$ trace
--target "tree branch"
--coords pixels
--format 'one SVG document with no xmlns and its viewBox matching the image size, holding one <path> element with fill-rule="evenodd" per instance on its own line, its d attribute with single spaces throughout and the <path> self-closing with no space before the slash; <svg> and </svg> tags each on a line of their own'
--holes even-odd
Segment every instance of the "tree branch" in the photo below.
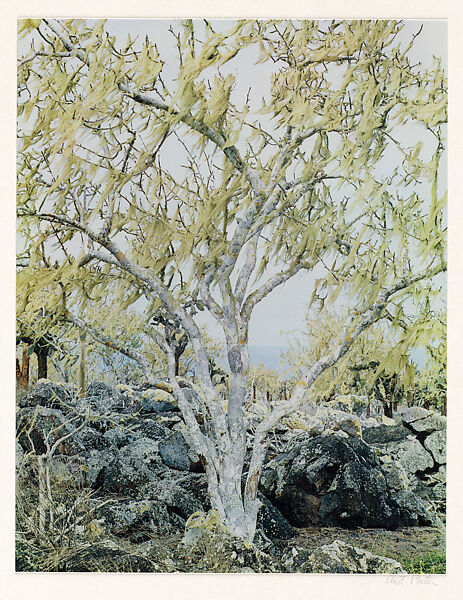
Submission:
<svg viewBox="0 0 463 600">
<path fill-rule="evenodd" d="M 282 418 L 289 415 L 300 407 L 303 401 L 306 391 L 319 376 L 328 368 L 335 364 L 351 347 L 353 343 L 361 333 L 382 317 L 388 301 L 394 294 L 407 288 L 424 279 L 428 279 L 446 270 L 446 264 L 442 263 L 433 269 L 420 272 L 414 276 L 401 278 L 393 285 L 381 291 L 376 302 L 363 308 L 356 316 L 357 324 L 353 325 L 351 319 L 344 329 L 345 335 L 343 340 L 332 352 L 321 358 L 311 366 L 296 387 L 292 395 L 287 401 L 275 406 L 270 413 L 256 428 L 254 439 L 252 456 L 246 486 L 249 494 L 253 494 L 253 479 L 262 467 L 263 457 L 262 453 L 263 441 L 266 436 Z"/>
<path fill-rule="evenodd" d="M 64 317 L 64 319 L 78 327 L 87 331 L 95 341 L 107 347 L 117 351 L 125 356 L 138 363 L 141 367 L 148 383 L 152 386 L 170 392 L 173 390 L 163 381 L 154 377 L 151 365 L 143 354 L 129 347 L 124 345 L 98 330 L 87 322 L 67 311 Z"/>
</svg>

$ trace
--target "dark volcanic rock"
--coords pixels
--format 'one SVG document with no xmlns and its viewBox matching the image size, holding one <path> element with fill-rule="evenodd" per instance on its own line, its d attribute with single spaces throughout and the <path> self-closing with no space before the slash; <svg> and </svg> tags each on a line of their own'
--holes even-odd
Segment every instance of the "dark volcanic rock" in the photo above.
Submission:
<svg viewBox="0 0 463 600">
<path fill-rule="evenodd" d="M 159 414 L 175 412 L 180 412 L 174 397 L 169 393 L 164 390 L 154 388 L 150 388 L 142 391 L 139 399 L 140 407 L 142 413 Z"/>
<path fill-rule="evenodd" d="M 86 426 L 66 441 L 67 446 L 71 449 L 73 454 L 88 452 L 92 450 L 96 450 L 100 451 L 109 449 L 111 446 L 110 440 L 100 432 L 90 427 Z"/>
<path fill-rule="evenodd" d="M 99 475 L 96 484 L 104 491 L 109 491 L 130 494 L 141 485 L 157 478 L 157 475 L 162 472 L 165 468 L 158 453 L 158 443 L 148 438 L 139 438 L 129 445 L 122 448 L 117 454 L 116 458 L 108 466 L 104 467 L 102 471 Z"/>
<path fill-rule="evenodd" d="M 21 409 L 17 415 L 17 438 L 23 450 L 28 452 L 32 451 L 40 455 L 45 453 L 54 443 L 61 438 L 72 431 L 66 417 L 61 410 L 45 407 L 38 404 L 35 408 L 29 407 Z M 58 447 L 58 452 L 67 453 L 64 447 Z"/>
<path fill-rule="evenodd" d="M 390 426 L 382 424 L 378 426 L 366 428 L 363 431 L 363 438 L 366 443 L 371 444 L 386 444 L 390 442 L 405 440 L 412 432 L 403 425 Z"/>
<path fill-rule="evenodd" d="M 262 504 L 258 514 L 257 523 L 257 529 L 261 528 L 266 536 L 271 540 L 280 539 L 289 539 L 295 536 L 297 532 L 295 530 L 287 520 L 276 507 L 274 507 L 268 499 L 259 492 L 258 496 Z"/>
<path fill-rule="evenodd" d="M 143 417 L 135 417 L 130 420 L 130 428 L 135 437 L 146 437 L 154 440 L 161 441 L 167 439 L 171 434 L 170 429 L 158 423 L 154 420 L 145 416 Z"/>
<path fill-rule="evenodd" d="M 184 522 L 180 522 L 180 527 L 173 525 L 168 511 L 165 505 L 161 501 L 117 499 L 118 501 L 112 504 L 105 505 L 102 509 L 97 511 L 97 516 L 102 525 L 105 530 L 113 534 L 121 537 L 125 537 L 141 541 L 148 537 L 150 533 L 163 534 L 173 533 L 179 531 Z"/>
<path fill-rule="evenodd" d="M 159 453 L 165 465 L 173 469 L 184 471 L 189 471 L 191 462 L 188 452 L 188 449 L 182 435 L 179 433 L 174 433 L 169 436 L 169 438 L 159 444 Z"/>
<path fill-rule="evenodd" d="M 409 508 L 403 502 L 410 503 L 410 497 L 399 496 L 395 490 L 390 490 L 375 452 L 360 439 L 343 439 L 333 436 L 319 436 L 315 438 L 300 436 L 290 446 L 288 451 L 279 455 L 267 464 L 263 471 L 260 489 L 294 526 L 303 527 L 310 524 L 347 527 L 380 527 L 392 529 L 403 525 L 424 524 L 429 523 L 429 516 L 420 501 L 414 497 L 415 505 Z"/>
<path fill-rule="evenodd" d="M 167 485 L 177 485 L 184 490 L 199 502 L 206 511 L 210 509 L 210 500 L 208 492 L 206 475 L 202 473 L 196 473 L 190 472 L 188 473 L 171 470 L 163 474 L 163 482 Z"/>
<path fill-rule="evenodd" d="M 40 379 L 33 389 L 26 395 L 19 399 L 19 407 L 33 407 L 39 405 L 50 408 L 60 408 L 65 409 L 64 405 L 72 402 L 75 398 L 75 391 L 70 385 L 64 384 L 54 383 L 45 379 Z"/>
<path fill-rule="evenodd" d="M 101 382 L 93 382 L 88 387 L 86 397 L 84 400 L 85 404 L 90 407 L 93 413 L 97 415 L 108 415 L 115 412 L 119 412 L 125 409 L 128 404 L 127 398 L 116 388 Z"/>
<path fill-rule="evenodd" d="M 174 513 L 186 521 L 190 515 L 204 508 L 201 502 L 190 493 L 183 489 L 179 486 L 169 481 L 158 480 L 152 481 L 141 488 L 138 493 L 139 498 L 149 499 L 155 504 L 161 503 L 166 506 L 169 513 Z"/>
</svg>

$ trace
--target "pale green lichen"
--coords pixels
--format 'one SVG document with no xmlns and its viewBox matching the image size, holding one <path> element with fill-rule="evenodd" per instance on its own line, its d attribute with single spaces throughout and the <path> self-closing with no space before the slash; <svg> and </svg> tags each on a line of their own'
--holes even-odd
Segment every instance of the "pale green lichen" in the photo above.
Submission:
<svg viewBox="0 0 463 600">
<path fill-rule="evenodd" d="M 171 404 L 177 407 L 177 403 L 173 395 L 163 390 L 159 389 L 149 389 L 142 392 L 142 396 L 143 398 L 158 402 L 166 402 Z"/>
<path fill-rule="evenodd" d="M 116 389 L 124 393 L 126 393 L 129 398 L 132 398 L 134 394 L 134 392 L 132 388 L 128 385 L 124 384 L 118 384 L 117 386 L 116 384 Z"/>
<path fill-rule="evenodd" d="M 282 424 L 290 429 L 299 429 L 303 431 L 309 431 L 311 427 L 310 427 L 309 423 L 300 416 L 295 414 L 289 416 L 282 419 Z"/>
<path fill-rule="evenodd" d="M 226 534 L 226 529 L 217 510 L 216 509 L 212 509 L 206 513 L 198 511 L 190 515 L 185 525 L 185 532 L 183 540 L 184 544 L 188 546 L 197 546 L 201 540 L 209 539 L 212 534 Z"/>
<path fill-rule="evenodd" d="M 192 514 L 188 519 L 185 526 L 186 529 L 193 528 L 197 528 L 203 530 L 207 530 L 212 531 L 217 529 L 221 529 L 225 530 L 225 526 L 223 524 L 218 511 L 216 509 L 212 509 L 206 513 L 199 511 Z"/>
<path fill-rule="evenodd" d="M 353 396 L 350 394 L 346 395 L 342 395 L 336 396 L 334 400 L 330 401 L 328 404 L 332 406 L 335 406 L 336 404 L 340 404 L 344 406 L 348 409 L 349 413 L 353 411 L 354 401 Z"/>
</svg>

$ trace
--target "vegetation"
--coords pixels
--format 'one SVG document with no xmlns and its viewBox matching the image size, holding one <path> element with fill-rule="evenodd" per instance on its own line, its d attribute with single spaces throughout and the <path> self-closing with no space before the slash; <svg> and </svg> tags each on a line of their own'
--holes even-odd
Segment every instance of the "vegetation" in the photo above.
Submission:
<svg viewBox="0 0 463 600">
<path fill-rule="evenodd" d="M 310 391 L 310 396 L 313 400 L 326 401 L 338 395 L 355 394 L 364 398 L 365 403 L 374 398 L 382 402 L 405 403 L 434 408 L 445 413 L 446 391 L 446 317 L 433 311 L 429 314 L 431 334 L 426 348 L 427 356 L 427 363 L 418 367 L 413 355 L 415 347 L 408 342 L 408 328 L 402 327 L 395 332 L 385 328 L 382 323 L 375 324 L 359 336 L 352 345 L 351 350 L 334 365 L 325 371 L 314 383 Z M 291 372 L 295 372 L 298 380 L 310 364 L 318 360 L 330 345 L 339 343 L 346 315 L 332 312 L 325 308 L 316 312 L 310 306 L 307 312 L 303 331 L 296 333 L 290 343 L 290 348 L 283 359 Z M 397 360 L 397 347 L 400 347 L 400 360 Z"/>
<path fill-rule="evenodd" d="M 114 349 L 139 364 L 146 381 L 160 386 L 158 353 L 165 362 L 169 382 L 198 455 L 205 465 L 211 502 L 227 529 L 238 538 L 253 540 L 259 506 L 257 488 L 270 433 L 276 424 L 301 406 L 319 377 L 347 354 L 369 328 L 380 321 L 403 335 L 387 358 L 387 372 L 400 372 L 408 360 L 410 347 L 430 344 L 435 301 L 440 295 L 445 269 L 445 196 L 440 185 L 440 160 L 445 149 L 446 81 L 439 61 L 427 68 L 409 59 L 416 33 L 397 21 L 240 21 L 218 31 L 208 22 L 185 21 L 171 30 L 178 55 L 163 54 L 152 39 L 119 41 L 100 23 L 94 27 L 81 20 L 57 21 L 24 19 L 19 27 L 27 48 L 18 61 L 18 217 L 23 243 L 18 260 L 18 313 L 34 323 L 40 336 L 72 323 L 84 358 L 84 336 Z M 291 394 L 271 408 L 254 430 L 249 471 L 242 489 L 247 440 L 246 406 L 250 368 L 247 333 L 255 305 L 296 274 L 305 272 L 313 283 L 313 302 L 320 306 L 347 297 L 349 308 L 337 334 L 319 356 L 303 367 Z M 228 384 L 216 387 L 206 344 L 197 316 L 206 310 L 222 329 L 226 347 Z M 194 410 L 179 382 L 178 348 L 187 340 L 196 385 L 200 392 L 205 426 L 200 429 Z M 239 84 L 241 60 L 266 73 L 268 91 Z M 410 126 L 417 133 L 416 143 L 405 142 Z"/>
<path fill-rule="evenodd" d="M 414 574 L 446 574 L 446 555 L 445 551 L 435 551 L 415 558 L 403 560 L 404 566 L 409 573 Z"/>
</svg>

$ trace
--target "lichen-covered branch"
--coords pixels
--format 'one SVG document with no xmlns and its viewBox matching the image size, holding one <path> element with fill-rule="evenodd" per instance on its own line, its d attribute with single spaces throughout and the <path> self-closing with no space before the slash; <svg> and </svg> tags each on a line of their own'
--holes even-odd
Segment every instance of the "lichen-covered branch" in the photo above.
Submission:
<svg viewBox="0 0 463 600">
<path fill-rule="evenodd" d="M 286 402 L 282 402 L 274 407 L 269 415 L 257 426 L 254 438 L 252 456 L 246 484 L 246 495 L 253 501 L 257 490 L 255 483 L 259 476 L 265 454 L 265 445 L 264 441 L 267 435 L 277 424 L 282 418 L 291 414 L 301 406 L 306 392 L 315 380 L 322 373 L 337 362 L 351 347 L 360 334 L 382 317 L 388 301 L 394 294 L 407 288 L 424 279 L 429 279 L 446 270 L 446 263 L 442 263 L 430 270 L 426 270 L 409 277 L 402 278 L 388 288 L 381 291 L 378 295 L 377 301 L 373 304 L 356 311 L 357 315 L 350 320 L 345 326 L 343 339 L 339 345 L 313 364 L 297 384 L 291 396 Z"/>
</svg>

